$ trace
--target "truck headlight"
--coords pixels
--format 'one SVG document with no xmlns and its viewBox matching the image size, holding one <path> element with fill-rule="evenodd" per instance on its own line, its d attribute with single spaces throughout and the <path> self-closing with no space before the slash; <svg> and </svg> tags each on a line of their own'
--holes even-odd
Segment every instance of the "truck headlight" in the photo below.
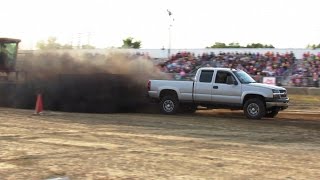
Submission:
<svg viewBox="0 0 320 180">
<path fill-rule="evenodd" d="M 280 99 L 281 98 L 280 94 L 280 90 L 278 90 L 272 89 L 273 94 L 273 98 L 276 99 Z"/>
</svg>

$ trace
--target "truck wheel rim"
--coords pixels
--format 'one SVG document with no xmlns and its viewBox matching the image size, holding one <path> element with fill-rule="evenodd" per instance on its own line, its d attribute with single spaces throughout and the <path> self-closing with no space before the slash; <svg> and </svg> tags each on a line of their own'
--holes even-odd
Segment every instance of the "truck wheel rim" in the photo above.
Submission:
<svg viewBox="0 0 320 180">
<path fill-rule="evenodd" d="M 174 105 L 173 101 L 169 100 L 165 100 L 167 101 L 164 101 L 163 105 L 163 109 L 167 112 L 169 112 L 173 111 L 174 107 Z"/>
<path fill-rule="evenodd" d="M 253 103 L 249 104 L 249 105 L 247 109 L 247 111 L 250 115 L 254 116 L 258 115 L 259 111 L 259 107 L 256 103 Z"/>
</svg>

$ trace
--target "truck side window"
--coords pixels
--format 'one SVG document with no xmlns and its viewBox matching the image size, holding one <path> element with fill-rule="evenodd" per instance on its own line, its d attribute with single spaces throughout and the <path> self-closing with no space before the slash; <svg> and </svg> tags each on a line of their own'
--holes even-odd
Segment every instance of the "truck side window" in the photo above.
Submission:
<svg viewBox="0 0 320 180">
<path fill-rule="evenodd" d="M 214 71 L 210 70 L 202 70 L 200 76 L 199 82 L 204 82 L 211 83 L 212 81 Z"/>
<path fill-rule="evenodd" d="M 220 83 L 227 84 L 227 81 L 228 77 L 234 79 L 231 73 L 224 71 L 218 71 L 216 76 L 215 83 Z"/>
</svg>

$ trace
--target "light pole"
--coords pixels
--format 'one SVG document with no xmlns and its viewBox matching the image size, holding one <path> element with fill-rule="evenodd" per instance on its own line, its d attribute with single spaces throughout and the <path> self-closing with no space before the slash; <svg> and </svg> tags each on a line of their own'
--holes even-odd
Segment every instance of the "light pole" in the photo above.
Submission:
<svg viewBox="0 0 320 180">
<path fill-rule="evenodd" d="M 167 9 L 167 10 L 169 17 L 169 35 L 168 50 L 168 59 L 170 59 L 170 58 L 171 53 L 170 55 L 171 51 L 170 53 L 171 49 L 171 39 L 172 35 L 171 30 L 174 19 L 172 16 L 172 12 Z"/>
<path fill-rule="evenodd" d="M 169 25 L 169 36 L 168 49 L 168 59 L 170 59 L 171 43 L 171 26 L 173 25 Z"/>
</svg>

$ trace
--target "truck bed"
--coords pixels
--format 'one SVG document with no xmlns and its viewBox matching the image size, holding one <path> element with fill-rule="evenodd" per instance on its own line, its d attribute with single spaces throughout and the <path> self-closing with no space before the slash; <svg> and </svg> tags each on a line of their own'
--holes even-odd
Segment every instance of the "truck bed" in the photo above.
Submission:
<svg viewBox="0 0 320 180">
<path fill-rule="evenodd" d="M 184 81 L 174 80 L 151 80 L 151 88 L 149 92 L 150 97 L 154 97 L 155 98 L 159 97 L 158 93 L 161 92 L 162 89 L 171 89 L 176 91 L 179 97 L 179 99 L 182 99 L 186 101 L 193 101 L 193 91 L 194 81 L 188 81 L 182 80 Z M 161 89 L 156 89 L 159 87 L 161 87 Z"/>
</svg>

